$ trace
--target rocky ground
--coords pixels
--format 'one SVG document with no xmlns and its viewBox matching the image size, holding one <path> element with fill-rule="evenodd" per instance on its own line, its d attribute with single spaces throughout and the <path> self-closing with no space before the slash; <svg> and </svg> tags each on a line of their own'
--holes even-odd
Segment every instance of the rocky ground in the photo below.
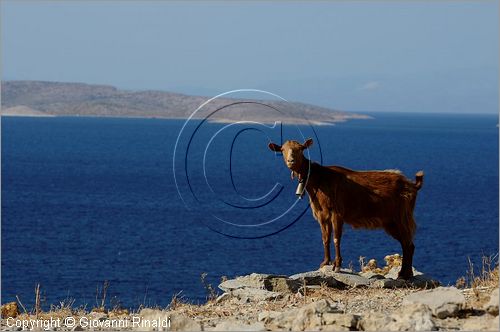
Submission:
<svg viewBox="0 0 500 332">
<path fill-rule="evenodd" d="M 431 331 L 436 330 L 499 331 L 498 305 L 499 301 L 498 278 L 498 268 L 491 273 L 488 280 L 471 288 L 441 287 L 439 282 L 415 270 L 415 277 L 409 281 L 395 279 L 399 270 L 398 261 L 400 257 L 396 255 L 384 268 L 377 268 L 375 264 L 368 264 L 359 274 L 346 269 L 336 274 L 331 267 L 289 276 L 262 274 L 251 274 L 222 282 L 219 287 L 224 293 L 202 305 L 195 305 L 174 299 L 167 309 L 157 309 L 145 308 L 133 313 L 123 310 L 94 310 L 90 312 L 80 312 L 67 308 L 39 314 L 38 320 L 60 318 L 61 326 L 50 326 L 56 330 L 149 330 L 228 331 L 302 330 L 340 331 L 356 330 L 369 331 L 381 330 L 388 331 Z M 36 315 L 20 314 L 16 302 L 2 306 L 2 330 L 23 330 L 22 326 L 15 326 L 15 321 L 35 321 Z M 7 322 L 8 316 L 16 318 Z"/>
</svg>

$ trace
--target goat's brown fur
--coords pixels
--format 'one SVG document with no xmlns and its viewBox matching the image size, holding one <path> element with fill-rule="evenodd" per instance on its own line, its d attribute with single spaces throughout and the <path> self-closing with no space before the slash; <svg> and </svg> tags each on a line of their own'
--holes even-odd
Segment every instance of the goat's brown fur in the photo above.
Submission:
<svg viewBox="0 0 500 332">
<path fill-rule="evenodd" d="M 418 190 L 423 186 L 423 171 L 417 172 L 415 183 L 410 181 L 398 171 L 391 170 L 383 171 L 355 171 L 339 166 L 322 166 L 305 158 L 302 152 L 313 143 L 310 138 L 304 144 L 294 141 L 287 141 L 282 147 L 273 143 L 268 144 L 271 150 L 282 152 L 287 166 L 300 180 L 306 180 L 306 190 L 308 194 L 314 218 L 320 223 L 324 248 L 324 259 L 320 266 L 331 264 L 330 251 L 330 243 L 333 229 L 334 235 L 335 259 L 333 263 L 336 271 L 340 270 L 342 259 L 340 251 L 340 243 L 344 222 L 355 228 L 364 228 L 371 229 L 382 228 L 390 235 L 401 243 L 403 254 L 403 262 L 399 277 L 407 279 L 413 276 L 412 261 L 414 250 L 413 240 L 416 228 L 413 214 Z"/>
</svg>

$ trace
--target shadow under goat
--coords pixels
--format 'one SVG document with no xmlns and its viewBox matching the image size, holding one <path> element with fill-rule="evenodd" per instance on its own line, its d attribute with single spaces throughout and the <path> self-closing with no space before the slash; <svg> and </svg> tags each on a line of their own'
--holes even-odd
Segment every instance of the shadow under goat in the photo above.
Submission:
<svg viewBox="0 0 500 332">
<path fill-rule="evenodd" d="M 281 146 L 271 142 L 268 147 L 273 151 L 282 153 L 286 165 L 292 172 L 292 180 L 295 176 L 303 183 L 308 194 L 313 215 L 320 224 L 324 249 L 324 257 L 320 267 L 331 263 L 330 244 L 333 229 L 334 235 L 335 259 L 333 263 L 335 271 L 340 271 L 342 260 L 340 246 L 344 222 L 355 228 L 377 229 L 382 228 L 391 236 L 401 243 L 403 254 L 402 266 L 398 278 L 407 279 L 413 277 L 412 262 L 415 247 L 413 242 L 416 226 L 413 215 L 418 190 L 422 187 L 424 175 L 422 171 L 417 172 L 415 183 L 409 180 L 397 170 L 369 171 L 355 171 L 339 166 L 322 166 L 309 160 L 304 156 L 303 151 L 313 145 L 313 139 L 308 139 L 302 144 L 296 141 L 287 141 Z"/>
</svg>

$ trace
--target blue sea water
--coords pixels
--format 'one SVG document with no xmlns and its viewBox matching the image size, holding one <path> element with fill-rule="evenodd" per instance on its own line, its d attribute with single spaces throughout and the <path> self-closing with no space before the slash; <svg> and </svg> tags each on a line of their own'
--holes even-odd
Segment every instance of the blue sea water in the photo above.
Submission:
<svg viewBox="0 0 500 332">
<path fill-rule="evenodd" d="M 166 306 L 178 291 L 190 301 L 203 301 L 207 295 L 199 276 L 206 271 L 206 281 L 216 285 L 222 276 L 232 277 L 253 272 L 291 274 L 317 268 L 323 256 L 320 229 L 307 207 L 307 200 L 295 200 L 295 187 L 281 157 L 268 151 L 268 139 L 281 140 L 277 130 L 225 131 L 224 135 L 214 135 L 224 124 L 204 124 L 195 136 L 178 136 L 185 121 L 149 119 L 66 118 L 35 118 L 3 117 L 2 122 L 2 226 L 2 302 L 14 301 L 17 294 L 27 307 L 33 304 L 35 283 L 41 283 L 45 305 L 58 303 L 67 298 L 74 298 L 77 304 L 95 305 L 96 287 L 109 280 L 108 298 L 127 307 L 137 307 L 142 304 Z M 468 256 L 478 264 L 482 255 L 497 254 L 499 229 L 498 134 L 498 115 L 402 114 L 376 113 L 373 120 L 357 120 L 330 126 L 303 128 L 305 135 L 315 137 L 310 153 L 313 160 L 360 170 L 398 168 L 412 179 L 419 169 L 425 172 L 424 186 L 419 193 L 415 214 L 418 226 L 414 266 L 448 284 L 466 273 Z M 354 230 L 346 225 L 342 243 L 344 264 L 359 268 L 358 257 L 375 258 L 381 263 L 385 255 L 401 251 L 399 244 L 381 231 Z M 282 129 L 284 138 L 300 136 L 295 127 Z M 228 140 L 237 133 L 238 140 Z"/>
</svg>

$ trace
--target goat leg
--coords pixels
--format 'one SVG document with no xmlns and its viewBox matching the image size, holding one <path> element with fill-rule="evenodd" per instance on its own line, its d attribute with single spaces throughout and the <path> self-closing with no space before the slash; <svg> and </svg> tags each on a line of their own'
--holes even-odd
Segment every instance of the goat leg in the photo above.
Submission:
<svg viewBox="0 0 500 332">
<path fill-rule="evenodd" d="M 407 243 L 402 243 L 403 253 L 403 257 L 402 266 L 397 278 L 407 280 L 412 278 L 413 277 L 413 273 L 412 260 L 414 252 L 415 247 L 413 243 L 414 242 L 405 242 Z"/>
<path fill-rule="evenodd" d="M 326 221 L 320 221 L 321 230 L 322 234 L 322 238 L 324 249 L 324 258 L 320 265 L 320 268 L 331 263 L 330 248 L 330 244 L 331 238 L 332 228 L 330 223 Z"/>
<path fill-rule="evenodd" d="M 334 242 L 335 252 L 334 271 L 336 272 L 340 272 L 340 270 L 342 263 L 342 258 L 340 248 L 341 239 L 343 230 L 343 222 L 338 220 L 335 217 L 332 223 L 334 230 Z"/>
</svg>

